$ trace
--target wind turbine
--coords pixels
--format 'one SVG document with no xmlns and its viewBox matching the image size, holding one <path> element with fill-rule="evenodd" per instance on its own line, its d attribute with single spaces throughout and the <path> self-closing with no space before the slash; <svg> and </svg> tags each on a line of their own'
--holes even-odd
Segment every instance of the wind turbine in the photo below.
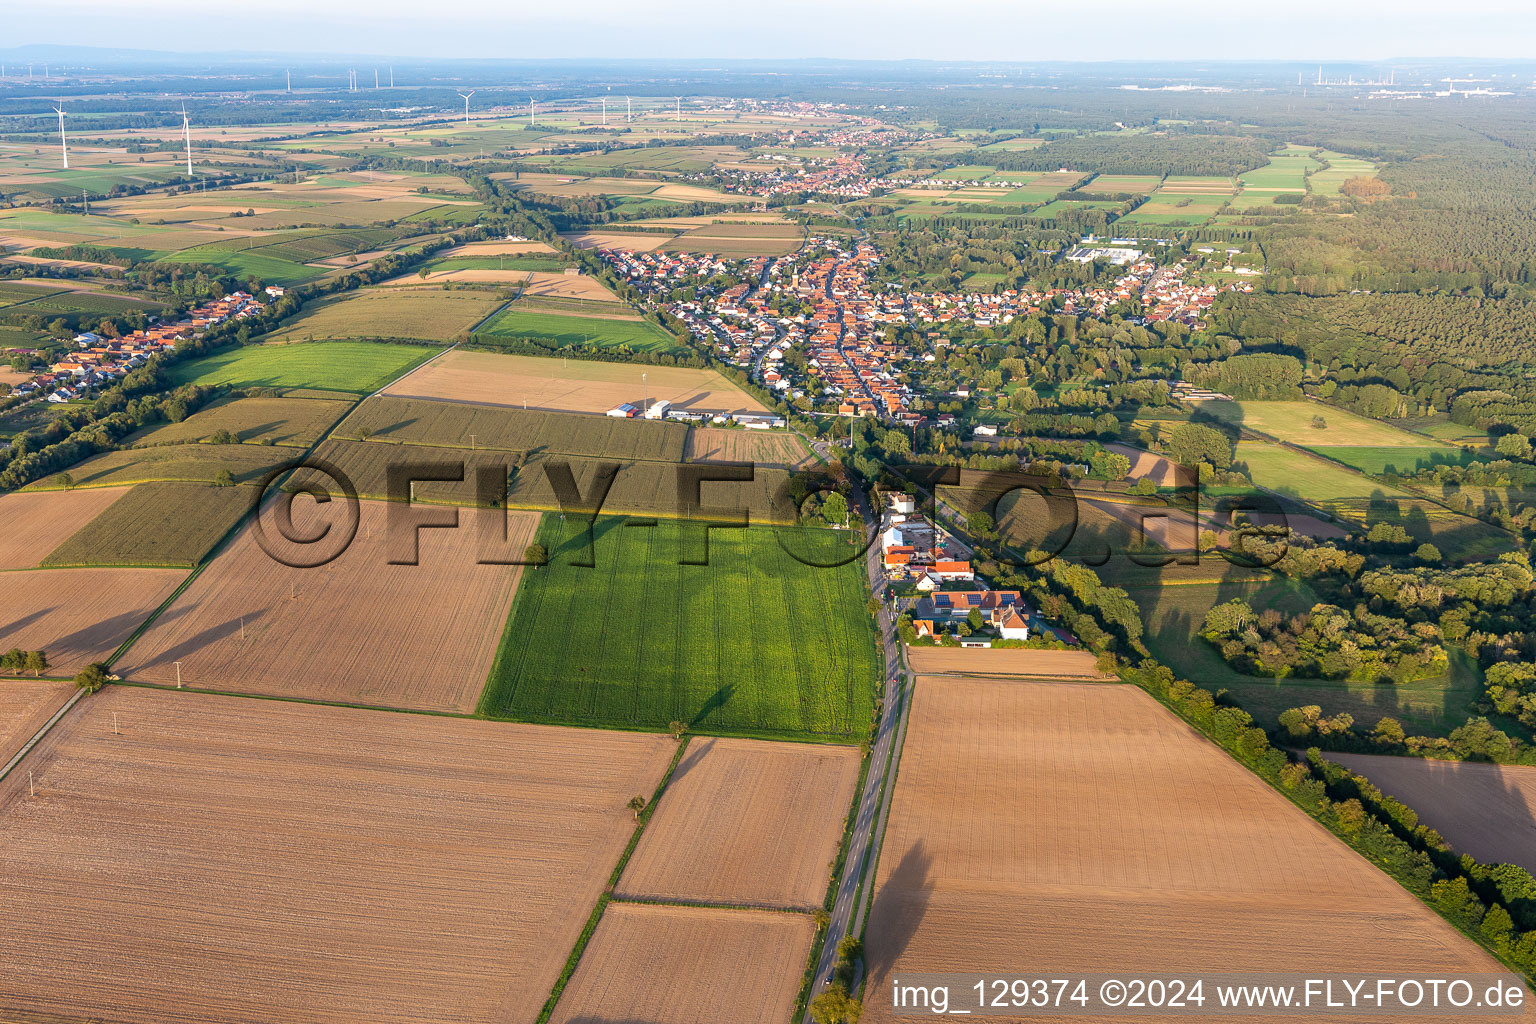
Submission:
<svg viewBox="0 0 1536 1024">
<path fill-rule="evenodd" d="M 193 177 L 192 153 L 191 149 L 189 121 L 184 102 L 182 106 L 186 151 L 187 173 L 189 178 Z"/>
<path fill-rule="evenodd" d="M 286 91 L 291 94 L 291 69 L 286 69 Z"/>
<path fill-rule="evenodd" d="M 465 100 L 465 122 L 468 126 L 470 122 L 469 113 L 469 103 L 470 97 L 474 94 L 475 90 L 472 90 L 468 93 L 456 93 Z"/>
<path fill-rule="evenodd" d="M 602 99 L 602 123 L 605 127 L 607 123 L 606 114 L 606 95 Z"/>
<path fill-rule="evenodd" d="M 394 87 L 393 72 L 392 65 L 389 68 L 389 86 L 392 90 Z"/>
<path fill-rule="evenodd" d="M 529 124 L 531 128 L 534 124 L 535 112 L 535 102 L 534 97 L 530 96 L 530 103 Z"/>
<path fill-rule="evenodd" d="M 632 120 L 632 97 L 626 97 L 626 121 Z"/>
<path fill-rule="evenodd" d="M 68 163 L 67 146 L 64 125 L 64 112 L 62 109 L 62 98 L 59 106 L 54 108 L 59 118 L 61 149 L 62 160 L 64 169 L 68 169 L 69 165 Z"/>
</svg>

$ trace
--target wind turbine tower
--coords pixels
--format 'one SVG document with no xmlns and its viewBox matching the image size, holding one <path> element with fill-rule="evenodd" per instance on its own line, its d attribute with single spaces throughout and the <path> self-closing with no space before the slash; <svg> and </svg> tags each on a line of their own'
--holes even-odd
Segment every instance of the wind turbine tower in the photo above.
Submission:
<svg viewBox="0 0 1536 1024">
<path fill-rule="evenodd" d="M 470 121 L 469 114 L 469 100 L 476 90 L 472 90 L 468 93 L 458 93 L 465 101 L 465 124 L 469 125 Z"/>
<path fill-rule="evenodd" d="M 632 120 L 632 97 L 626 97 L 626 121 Z"/>
<path fill-rule="evenodd" d="M 375 85 L 376 91 L 379 87 L 379 77 L 378 73 L 377 68 L 374 69 Z"/>
<path fill-rule="evenodd" d="M 606 116 L 606 95 L 602 99 L 602 123 L 605 127 L 607 123 Z"/>
<path fill-rule="evenodd" d="M 189 122 L 184 102 L 183 103 L 183 117 L 186 152 L 187 173 L 190 179 L 193 175 L 192 154 L 191 147 Z"/>
<path fill-rule="evenodd" d="M 676 119 L 679 123 L 681 121 L 680 102 L 680 97 L 678 97 L 676 104 Z"/>
<path fill-rule="evenodd" d="M 394 88 L 393 71 L 392 66 L 389 66 L 389 86 L 392 90 Z"/>
<path fill-rule="evenodd" d="M 534 124 L 535 112 L 535 101 L 534 97 L 530 96 L 530 103 L 529 124 L 531 128 Z"/>
<path fill-rule="evenodd" d="M 62 109 L 62 98 L 59 107 L 54 108 L 59 118 L 62 163 L 64 169 L 68 169 L 68 165 L 67 145 L 64 126 L 64 113 Z"/>
</svg>

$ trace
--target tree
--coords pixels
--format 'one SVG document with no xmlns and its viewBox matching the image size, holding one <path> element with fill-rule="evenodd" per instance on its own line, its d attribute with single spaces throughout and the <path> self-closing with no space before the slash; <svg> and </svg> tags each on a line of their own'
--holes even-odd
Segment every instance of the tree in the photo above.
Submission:
<svg viewBox="0 0 1536 1024">
<path fill-rule="evenodd" d="M 981 629 L 984 621 L 980 611 L 976 608 L 972 608 L 967 615 L 967 621 L 972 631 Z"/>
<path fill-rule="evenodd" d="M 995 528 L 995 522 L 990 514 L 982 510 L 978 510 L 969 514 L 966 519 L 968 527 L 974 532 L 981 535 L 990 534 Z"/>
<path fill-rule="evenodd" d="M 77 687 L 91 694 L 98 692 L 109 680 L 109 674 L 106 666 L 101 663 L 92 663 L 80 671 L 74 680 Z"/>
<path fill-rule="evenodd" d="M 1226 435 L 1211 427 L 1200 424 L 1186 422 L 1173 429 L 1168 445 L 1169 453 L 1180 464 L 1192 466 L 1201 463 L 1207 463 L 1219 470 L 1230 468 L 1232 458 L 1232 446 Z"/>
<path fill-rule="evenodd" d="M 1515 458 L 1526 459 L 1530 458 L 1532 454 L 1532 445 L 1530 439 L 1520 433 L 1509 433 L 1500 437 L 1495 445 L 1495 449 L 1498 454 Z"/>
<path fill-rule="evenodd" d="M 877 615 L 883 606 L 883 602 L 881 598 L 878 594 L 872 594 L 868 599 L 866 603 L 866 610 L 872 617 Z"/>
<path fill-rule="evenodd" d="M 674 720 L 669 723 L 669 731 L 675 741 L 681 741 L 682 737 L 686 734 L 687 727 L 682 721 Z"/>
<path fill-rule="evenodd" d="M 65 491 L 71 490 L 75 482 L 71 474 L 67 472 L 64 472 L 59 475 L 59 482 Z"/>
<path fill-rule="evenodd" d="M 629 800 L 626 806 L 634 813 L 635 820 L 638 820 L 639 815 L 645 808 L 647 804 L 646 798 L 640 795 L 636 795 Z"/>
<path fill-rule="evenodd" d="M 841 983 L 835 982 L 810 1001 L 810 1015 L 815 1024 L 855 1024 L 862 1019 L 863 1007 L 859 1000 L 851 996 Z"/>
<path fill-rule="evenodd" d="M 1437 564 L 1441 562 L 1442 556 L 1438 548 L 1432 544 L 1427 542 L 1418 546 L 1414 553 L 1414 559 L 1427 564 Z"/>
<path fill-rule="evenodd" d="M 534 542 L 526 547 L 524 553 L 524 561 L 537 567 L 545 566 L 548 561 L 548 551 L 544 545 Z"/>
<path fill-rule="evenodd" d="M 45 652 L 41 650 L 27 652 L 25 660 L 25 668 L 36 677 L 40 676 L 42 672 L 47 670 L 50 666 Z"/>
<path fill-rule="evenodd" d="M 827 495 L 822 508 L 822 517 L 830 525 L 845 525 L 848 519 L 849 507 L 846 499 L 841 493 L 834 491 Z"/>
<path fill-rule="evenodd" d="M 228 469 L 221 469 L 216 475 L 214 479 L 214 486 L 222 488 L 227 488 L 235 486 L 235 481 L 231 473 Z"/>
</svg>

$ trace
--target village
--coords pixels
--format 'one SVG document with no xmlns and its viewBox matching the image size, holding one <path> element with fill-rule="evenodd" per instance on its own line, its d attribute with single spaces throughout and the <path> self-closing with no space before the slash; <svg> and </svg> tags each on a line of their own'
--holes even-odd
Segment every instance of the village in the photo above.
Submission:
<svg viewBox="0 0 1536 1024">
<path fill-rule="evenodd" d="M 1006 289 L 995 292 L 906 291 L 870 281 L 882 255 L 872 243 L 830 235 L 810 237 L 798 252 L 783 257 L 728 260 L 707 254 L 602 250 L 601 257 L 652 302 L 686 325 L 695 343 L 750 374 L 754 381 L 808 411 L 815 409 L 847 417 L 873 416 L 900 426 L 924 425 L 928 418 L 910 408 L 918 394 L 901 379 L 910 360 L 935 361 L 934 351 L 916 351 L 895 340 L 894 326 L 920 331 L 936 350 L 949 344 L 947 329 L 996 329 L 1019 317 L 1054 313 L 1107 319 L 1119 315 L 1137 326 L 1168 321 L 1196 331 L 1221 291 L 1252 292 L 1250 282 L 1198 283 L 1185 278 L 1194 257 L 1163 265 L 1124 238 L 1104 243 L 1090 235 L 1064 258 L 1078 263 L 1104 259 L 1125 271 L 1108 284 L 1070 288 Z M 690 298 L 674 298 L 681 285 L 723 277 L 733 277 L 737 283 L 719 290 L 695 286 Z M 954 417 L 945 417 L 936 426 L 955 426 Z M 1137 314 L 1123 312 L 1138 303 Z"/>
<path fill-rule="evenodd" d="M 212 327 L 232 319 L 243 319 L 258 315 L 265 310 L 265 305 L 247 292 L 237 291 L 198 306 L 176 321 L 152 322 L 150 326 L 119 338 L 107 338 L 95 332 L 82 332 L 73 339 L 78 349 L 76 354 L 52 364 L 48 370 L 16 385 L 11 394 L 23 398 L 42 399 L 54 405 L 81 400 L 97 389 L 121 379 L 133 370 L 146 364 L 153 355 L 173 349 L 178 339 L 197 337 Z M 269 297 L 280 297 L 282 288 L 268 287 Z M 30 351 L 18 351 L 17 355 L 37 355 Z"/>
</svg>

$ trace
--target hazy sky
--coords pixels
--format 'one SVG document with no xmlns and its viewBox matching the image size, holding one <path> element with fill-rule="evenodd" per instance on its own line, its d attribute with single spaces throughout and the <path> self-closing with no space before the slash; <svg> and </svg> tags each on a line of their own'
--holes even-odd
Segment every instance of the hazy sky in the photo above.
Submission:
<svg viewBox="0 0 1536 1024">
<path fill-rule="evenodd" d="M 0 47 L 44 43 L 155 49 L 372 53 L 403 56 L 772 58 L 803 57 L 1041 60 L 1116 59 L 1143 54 L 1160 59 L 1219 58 L 1378 59 L 1395 56 L 1536 57 L 1536 3 L 1531 0 L 1164 0 L 973 0 L 963 3 L 908 0 L 782 0 L 747 4 L 737 0 L 579 0 L 572 2 L 504 0 L 268 0 L 256 5 L 209 4 L 204 0 L 0 0 Z"/>
</svg>

